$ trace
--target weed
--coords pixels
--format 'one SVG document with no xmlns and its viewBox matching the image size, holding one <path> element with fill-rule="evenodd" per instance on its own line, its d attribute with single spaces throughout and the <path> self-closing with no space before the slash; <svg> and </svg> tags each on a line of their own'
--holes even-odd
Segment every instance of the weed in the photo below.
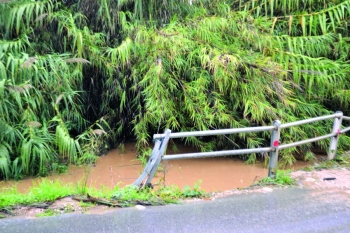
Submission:
<svg viewBox="0 0 350 233">
<path fill-rule="evenodd" d="M 122 142 L 121 144 L 119 144 L 118 148 L 120 152 L 120 154 L 125 154 L 126 150 L 125 151 L 125 146 Z"/>
<path fill-rule="evenodd" d="M 138 162 L 139 160 L 144 167 L 147 163 L 149 158 L 152 153 L 152 149 L 150 148 L 148 148 L 143 150 L 138 154 L 137 158 Z"/>
<path fill-rule="evenodd" d="M 307 161 L 316 161 L 316 157 L 314 153 L 309 150 L 305 155 L 304 160 Z"/>
<path fill-rule="evenodd" d="M 52 168 L 52 172 L 55 173 L 59 174 L 66 173 L 68 169 L 68 166 L 65 164 L 53 163 Z"/>
<path fill-rule="evenodd" d="M 45 211 L 40 213 L 36 214 L 36 217 L 47 217 L 56 215 L 60 214 L 58 210 L 50 209 L 46 209 Z"/>
<path fill-rule="evenodd" d="M 0 203 L 0 208 L 13 206 L 17 204 L 25 204 L 29 202 L 28 200 L 28 196 L 23 194 L 19 193 L 16 187 L 12 187 L 14 188 L 4 188 L 1 190 Z"/>
<path fill-rule="evenodd" d="M 173 186 L 165 186 L 161 187 L 157 190 L 158 192 L 158 196 L 167 203 L 171 203 L 176 201 L 173 200 L 179 200 L 182 196 L 182 192 L 180 188 L 176 186 L 172 185 Z"/>
<path fill-rule="evenodd" d="M 148 192 L 144 191 L 145 189 L 140 190 L 138 187 L 134 186 L 127 186 L 123 188 L 119 188 L 117 185 L 113 194 L 112 198 L 124 201 L 131 200 L 146 200 L 150 198 L 150 196 Z"/>
<path fill-rule="evenodd" d="M 68 204 L 63 208 L 65 209 L 63 209 L 65 213 L 70 213 L 75 211 L 75 207 L 73 205 L 69 204 Z"/>
<path fill-rule="evenodd" d="M 91 202 L 81 202 L 79 203 L 80 207 L 84 209 L 84 211 L 85 213 L 88 209 L 93 207 L 97 205 L 96 204 Z"/>
<path fill-rule="evenodd" d="M 155 205 L 163 203 L 176 203 L 182 198 L 186 198 L 201 197 L 205 195 L 205 192 L 201 190 L 200 185 L 201 181 L 194 184 L 194 188 L 190 188 L 189 186 L 185 186 L 183 190 L 175 186 L 162 186 L 157 189 L 153 189 L 149 188 L 141 189 L 135 186 L 127 186 L 123 188 L 116 188 L 113 194 L 112 198 L 121 201 L 125 201 L 130 202 L 136 201 L 147 202 L 148 204 Z"/>
<path fill-rule="evenodd" d="M 325 169 L 329 169 L 343 167 L 350 167 L 350 156 L 346 155 L 342 155 L 344 156 L 337 156 L 332 160 L 325 160 L 320 162 L 313 166 L 309 166 L 303 169 L 303 170 L 307 171 L 320 170 Z"/>
<path fill-rule="evenodd" d="M 169 171 L 170 170 L 170 166 L 168 165 L 168 161 L 166 160 L 162 160 L 159 166 L 158 165 L 157 173 L 161 175 L 161 177 L 159 181 L 159 184 L 163 184 L 161 185 L 165 186 L 166 176 L 166 175 Z"/>
<path fill-rule="evenodd" d="M 96 206 L 96 204 L 89 202 L 81 202 L 79 203 L 80 207 L 84 208 L 85 211 L 88 207 L 89 208 Z"/>
<path fill-rule="evenodd" d="M 291 166 L 296 163 L 296 159 L 293 155 L 297 153 L 298 153 L 297 148 L 295 147 L 290 147 L 292 148 L 288 148 L 281 151 L 281 159 L 279 161 L 279 167 L 282 168 L 288 168 L 286 167 Z"/>
<path fill-rule="evenodd" d="M 279 185 L 283 186 L 288 185 L 293 185 L 295 181 L 294 179 L 290 177 L 291 170 L 277 170 L 275 179 L 268 177 L 264 178 L 257 183 L 260 185 Z"/>
<path fill-rule="evenodd" d="M 59 198 L 62 198 L 76 193 L 74 190 L 73 186 L 68 184 L 64 184 L 60 181 L 58 180 L 54 181 L 50 181 L 46 179 L 42 179 L 39 185 L 35 184 L 34 185 L 30 190 L 29 194 L 28 195 L 33 201 L 38 202 L 53 201 Z"/>
<path fill-rule="evenodd" d="M 255 164 L 257 159 L 256 160 L 256 155 L 257 154 L 253 153 L 249 155 L 248 158 L 245 163 L 248 164 Z"/>
<path fill-rule="evenodd" d="M 341 156 L 336 156 L 334 160 L 341 166 L 348 167 L 350 166 L 350 156 L 348 155 L 345 155 Z"/>
<path fill-rule="evenodd" d="M 67 196 L 76 194 L 77 192 L 72 185 L 65 185 L 58 180 L 54 181 L 50 181 L 46 179 L 42 179 L 40 184 L 35 183 L 31 188 L 27 194 L 19 193 L 16 187 L 12 188 L 4 188 L 1 190 L 0 203 L 0 208 L 4 207 L 13 206 L 17 204 L 27 205 L 33 203 L 52 201 Z"/>
<path fill-rule="evenodd" d="M 187 184 L 184 188 L 181 195 L 183 196 L 181 197 L 188 198 L 201 197 L 205 195 L 205 193 L 202 189 L 201 191 L 200 185 L 202 181 L 201 180 L 196 183 L 195 183 L 193 188 L 190 188 Z"/>
<path fill-rule="evenodd" d="M 86 192 L 92 196 L 99 198 L 105 198 L 110 199 L 112 197 L 113 191 L 115 189 L 112 189 L 103 185 L 99 188 L 89 187 L 86 188 Z M 119 184 L 120 183 L 116 184 L 119 185 Z"/>
<path fill-rule="evenodd" d="M 95 164 L 98 158 L 99 157 L 91 153 L 84 153 L 82 157 L 80 157 L 78 161 L 78 165 L 90 165 Z"/>
<path fill-rule="evenodd" d="M 82 182 L 80 182 L 77 186 L 79 193 L 85 195 L 87 192 L 87 184 L 88 178 L 90 174 L 91 168 L 92 165 L 95 164 L 98 158 L 99 157 L 95 155 L 90 153 L 84 153 L 84 155 L 79 159 L 78 164 L 83 165 L 84 169 L 84 176 Z"/>
<path fill-rule="evenodd" d="M 201 190 L 200 185 L 201 181 L 194 184 L 193 188 L 187 186 L 182 190 L 175 186 L 161 186 L 156 189 L 148 188 L 140 189 L 135 186 L 128 186 L 121 188 L 119 182 L 113 190 L 103 186 L 99 189 L 87 187 L 87 185 L 74 187 L 73 185 L 65 185 L 58 180 L 56 181 L 50 181 L 43 178 L 40 184 L 36 184 L 29 190 L 28 194 L 19 193 L 16 188 L 3 188 L 0 193 L 0 209 L 11 208 L 16 205 L 29 205 L 35 203 L 39 203 L 51 201 L 68 196 L 80 194 L 82 190 L 94 197 L 108 200 L 116 200 L 123 206 L 129 206 L 137 204 L 154 205 L 161 205 L 167 203 L 178 203 L 181 198 L 186 198 L 201 197 L 205 195 L 204 191 Z M 47 216 L 51 216 L 57 213 L 52 210 L 48 210 L 43 213 L 39 213 L 38 217 Z M 74 206 L 68 205 L 62 210 L 67 213 L 75 211 Z M 80 205 L 85 209 L 94 205 L 90 203 L 81 203 Z"/>
</svg>

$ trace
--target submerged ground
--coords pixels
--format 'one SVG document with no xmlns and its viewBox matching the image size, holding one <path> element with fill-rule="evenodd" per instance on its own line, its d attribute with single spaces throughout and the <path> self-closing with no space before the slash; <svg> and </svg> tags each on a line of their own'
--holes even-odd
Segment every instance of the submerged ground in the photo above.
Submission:
<svg viewBox="0 0 350 233">
<path fill-rule="evenodd" d="M 217 157 L 218 158 L 193 159 L 173 160 L 161 164 L 160 172 L 152 183 L 155 184 L 159 182 L 165 183 L 165 185 L 176 185 L 182 188 L 186 185 L 191 185 L 201 180 L 201 186 L 204 190 L 209 192 L 231 190 L 231 189 L 248 187 L 257 181 L 267 176 L 268 172 L 262 161 L 254 165 L 248 165 L 241 159 L 237 158 Z M 136 157 L 135 144 L 131 143 L 125 145 L 123 150 L 119 149 L 112 150 L 107 154 L 99 158 L 95 166 L 88 169 L 71 166 L 69 170 L 65 173 L 57 175 L 53 175 L 45 178 L 52 180 L 59 179 L 66 183 L 71 183 L 75 184 L 87 177 L 87 185 L 99 188 L 102 186 L 114 188 L 116 184 L 126 185 L 134 182 L 138 177 L 143 169 L 141 162 Z M 19 182 L 12 181 L 8 182 L 0 182 L 0 188 L 16 186 L 20 192 L 26 192 L 34 182 L 40 182 L 40 178 L 26 179 Z M 298 161 L 291 167 L 294 170 L 314 164 L 312 162 Z M 192 147 L 178 146 L 178 150 L 176 153 L 189 153 L 195 151 Z M 174 152 L 168 150 L 168 155 Z M 321 161 L 325 157 L 320 157 Z"/>
</svg>

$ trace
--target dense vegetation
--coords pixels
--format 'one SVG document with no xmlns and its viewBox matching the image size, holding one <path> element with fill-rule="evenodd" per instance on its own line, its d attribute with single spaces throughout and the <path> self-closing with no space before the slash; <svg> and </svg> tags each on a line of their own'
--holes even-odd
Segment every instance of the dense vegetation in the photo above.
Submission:
<svg viewBox="0 0 350 233">
<path fill-rule="evenodd" d="M 350 0 L 170 0 L 63 0 L 0 0 L 0 177 L 5 179 L 25 175 L 45 175 L 63 161 L 74 162 L 92 160 L 99 152 L 126 140 L 136 140 L 139 150 L 147 145 L 153 133 L 169 128 L 175 131 L 199 130 L 260 125 L 271 125 L 276 118 L 286 122 L 327 114 L 337 110 L 349 111 L 349 31 Z M 217 147 L 255 147 L 269 143 L 267 134 L 243 134 L 202 140 L 190 137 L 187 142 L 207 151 Z M 302 126 L 283 131 L 283 143 L 330 132 L 331 122 Z M 282 162 L 293 162 L 293 149 L 282 151 Z M 341 146 L 347 146 L 350 141 L 345 136 L 341 138 Z M 297 149 L 307 151 L 311 145 Z M 326 141 L 321 141 L 320 146 L 328 145 Z M 248 158 L 254 160 L 254 154 Z"/>
</svg>

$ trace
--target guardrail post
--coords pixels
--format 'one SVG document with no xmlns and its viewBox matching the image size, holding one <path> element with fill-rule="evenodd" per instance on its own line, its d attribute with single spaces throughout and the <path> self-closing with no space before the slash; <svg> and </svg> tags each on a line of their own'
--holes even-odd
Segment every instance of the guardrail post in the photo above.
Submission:
<svg viewBox="0 0 350 233">
<path fill-rule="evenodd" d="M 151 186 L 151 182 L 153 178 L 161 160 L 163 155 L 164 155 L 166 148 L 168 144 L 168 142 L 170 138 L 171 130 L 169 129 L 167 129 L 165 133 L 165 136 L 160 147 L 158 154 L 150 172 L 147 180 L 145 185 L 147 186 L 147 185 Z"/>
<path fill-rule="evenodd" d="M 277 120 L 272 124 L 277 128 L 273 131 L 272 131 L 270 147 L 274 148 L 275 150 L 269 153 L 269 162 L 268 173 L 268 177 L 275 178 L 276 174 L 278 158 L 278 148 L 280 144 L 280 138 L 281 122 L 278 120 Z"/>
<path fill-rule="evenodd" d="M 332 133 L 336 135 L 332 137 L 331 140 L 329 149 L 327 159 L 330 160 L 334 159 L 335 155 L 336 155 L 337 147 L 338 142 L 341 129 L 342 120 L 343 114 L 341 111 L 337 111 L 336 114 L 339 114 L 339 117 L 334 118 Z"/>
<path fill-rule="evenodd" d="M 148 175 L 149 173 L 152 169 L 159 153 L 160 148 L 162 140 L 161 139 L 157 139 L 155 142 L 153 150 L 151 156 L 146 165 L 143 172 L 142 173 L 139 177 L 133 184 L 134 185 L 140 187 L 141 184 L 145 179 Z"/>
</svg>

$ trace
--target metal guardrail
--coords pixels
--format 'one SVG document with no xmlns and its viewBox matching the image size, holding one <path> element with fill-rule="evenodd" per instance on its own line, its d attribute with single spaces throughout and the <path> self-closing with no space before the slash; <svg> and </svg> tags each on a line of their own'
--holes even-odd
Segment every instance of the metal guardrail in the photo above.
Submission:
<svg viewBox="0 0 350 233">
<path fill-rule="evenodd" d="M 331 160 L 335 157 L 339 136 L 341 134 L 350 131 L 350 127 L 341 129 L 342 120 L 346 120 L 350 121 L 350 117 L 344 116 L 342 112 L 339 111 L 333 114 L 284 124 L 277 120 L 270 126 L 226 129 L 200 131 L 171 133 L 171 132 L 168 128 L 164 134 L 155 134 L 153 138 L 156 141 L 150 158 L 147 163 L 143 172 L 137 180 L 132 184 L 141 187 L 150 186 L 152 180 L 161 160 L 170 160 L 190 158 L 194 158 L 213 157 L 233 155 L 256 153 L 269 152 L 269 159 L 268 176 L 274 178 L 275 178 L 278 159 L 278 154 L 279 150 L 297 146 L 329 138 L 331 138 L 331 140 L 327 159 Z M 220 151 L 191 153 L 184 154 L 164 155 L 168 142 L 170 138 L 181 138 L 195 136 L 206 136 L 230 134 L 256 132 L 262 132 L 265 131 L 272 131 L 271 138 L 270 147 L 241 149 Z M 329 119 L 334 119 L 332 133 L 317 137 L 296 142 L 281 145 L 280 138 L 281 129 L 285 129 L 291 127 L 315 122 Z"/>
<path fill-rule="evenodd" d="M 194 136 L 202 136 L 221 135 L 228 134 L 241 133 L 256 132 L 267 131 L 271 131 L 276 129 L 276 127 L 274 126 L 263 126 L 259 127 L 239 128 L 227 129 L 211 130 L 201 131 L 185 132 L 171 133 L 170 138 L 180 138 Z M 165 134 L 155 134 L 153 138 L 154 140 L 159 139 L 165 138 Z"/>
</svg>

